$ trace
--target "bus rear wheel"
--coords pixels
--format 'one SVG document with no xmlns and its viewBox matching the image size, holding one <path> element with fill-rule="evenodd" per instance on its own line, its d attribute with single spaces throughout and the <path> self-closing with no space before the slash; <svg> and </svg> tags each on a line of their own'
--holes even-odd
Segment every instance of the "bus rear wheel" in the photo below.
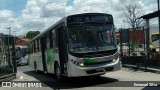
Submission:
<svg viewBox="0 0 160 90">
<path fill-rule="evenodd" d="M 39 73 L 39 71 L 38 71 L 36 62 L 34 62 L 34 69 L 36 73 Z"/>
</svg>

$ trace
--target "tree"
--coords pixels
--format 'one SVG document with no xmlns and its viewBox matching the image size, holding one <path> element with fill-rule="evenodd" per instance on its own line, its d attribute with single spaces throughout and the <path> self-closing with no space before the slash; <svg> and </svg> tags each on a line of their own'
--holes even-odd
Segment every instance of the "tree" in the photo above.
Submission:
<svg viewBox="0 0 160 90">
<path fill-rule="evenodd" d="M 41 32 L 39 31 L 29 31 L 28 33 L 27 31 L 26 38 L 31 39 L 33 38 Z"/>
<path fill-rule="evenodd" d="M 135 39 L 135 35 L 136 35 L 135 31 L 141 26 L 142 26 L 143 19 L 137 19 L 140 17 L 144 15 L 144 11 L 142 9 L 142 4 L 141 0 L 130 0 L 130 2 L 129 2 L 125 5 L 124 10 L 125 20 L 122 21 L 124 21 L 130 25 L 133 30 L 133 34 L 132 45 L 133 52 L 134 51 L 135 43 L 136 45 Z M 122 0 L 124 2 L 127 0 Z"/>
</svg>

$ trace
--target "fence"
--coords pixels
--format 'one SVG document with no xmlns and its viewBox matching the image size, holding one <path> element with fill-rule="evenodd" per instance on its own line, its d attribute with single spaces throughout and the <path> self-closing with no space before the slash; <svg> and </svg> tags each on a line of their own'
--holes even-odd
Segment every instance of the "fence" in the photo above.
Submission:
<svg viewBox="0 0 160 90">
<path fill-rule="evenodd" d="M 138 56 L 142 56 L 140 55 L 145 52 L 146 48 L 145 47 L 145 34 L 143 26 L 142 28 L 138 28 L 137 31 L 136 29 L 134 34 L 132 29 L 126 29 L 120 30 L 120 40 L 121 52 L 122 56 L 136 56 L 134 55 Z"/>
<path fill-rule="evenodd" d="M 15 76 L 17 71 L 16 63 L 15 58 L 15 51 L 14 38 L 13 36 L 1 35 L 0 38 L 0 81 L 3 80 L 4 80 L 9 77 L 11 76 Z"/>
<path fill-rule="evenodd" d="M 145 42 L 146 40 L 145 29 L 142 27 L 139 28 L 138 27 L 136 31 L 135 29 L 135 36 L 134 38 L 134 34 L 132 29 L 126 29 L 120 30 L 120 48 L 122 63 L 124 65 L 134 65 L 140 67 L 146 67 L 144 68 L 150 67 L 158 69 L 160 69 L 160 59 L 158 63 L 157 61 L 157 65 L 153 65 L 151 59 L 150 61 L 150 56 L 147 56 L 146 42 Z M 151 47 L 153 43 L 152 40 L 152 34 L 156 32 L 156 34 L 158 30 L 159 29 L 154 26 L 150 27 L 150 47 Z M 159 38 L 160 40 L 160 37 Z M 158 44 L 159 46 L 159 43 Z"/>
</svg>

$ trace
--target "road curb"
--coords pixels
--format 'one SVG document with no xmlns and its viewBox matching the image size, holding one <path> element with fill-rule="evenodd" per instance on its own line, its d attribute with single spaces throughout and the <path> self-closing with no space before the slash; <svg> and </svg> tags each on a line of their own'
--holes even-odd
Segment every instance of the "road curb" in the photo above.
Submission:
<svg viewBox="0 0 160 90">
<path fill-rule="evenodd" d="M 0 82 L 5 81 L 9 81 L 16 78 L 16 73 L 12 73 L 12 74 L 5 75 L 0 77 Z"/>
<path fill-rule="evenodd" d="M 136 70 L 138 70 L 146 72 L 159 73 L 160 75 L 160 69 L 150 68 L 152 67 L 147 67 L 145 71 L 145 67 L 140 67 L 136 65 L 128 65 L 124 64 L 126 65 L 122 65 L 122 67 L 129 68 Z"/>
</svg>

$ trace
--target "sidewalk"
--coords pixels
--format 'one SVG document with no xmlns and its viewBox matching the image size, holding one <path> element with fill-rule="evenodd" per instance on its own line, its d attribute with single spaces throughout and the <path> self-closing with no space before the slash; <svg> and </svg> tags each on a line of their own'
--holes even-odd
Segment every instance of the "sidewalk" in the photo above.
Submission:
<svg viewBox="0 0 160 90">
<path fill-rule="evenodd" d="M 142 66 L 136 65 L 126 64 L 122 64 L 122 68 L 123 67 L 129 68 L 137 70 L 145 71 L 145 66 L 144 65 Z M 159 64 L 156 66 L 150 65 L 146 67 L 146 71 L 148 72 L 159 73 L 160 75 L 160 65 Z"/>
</svg>

